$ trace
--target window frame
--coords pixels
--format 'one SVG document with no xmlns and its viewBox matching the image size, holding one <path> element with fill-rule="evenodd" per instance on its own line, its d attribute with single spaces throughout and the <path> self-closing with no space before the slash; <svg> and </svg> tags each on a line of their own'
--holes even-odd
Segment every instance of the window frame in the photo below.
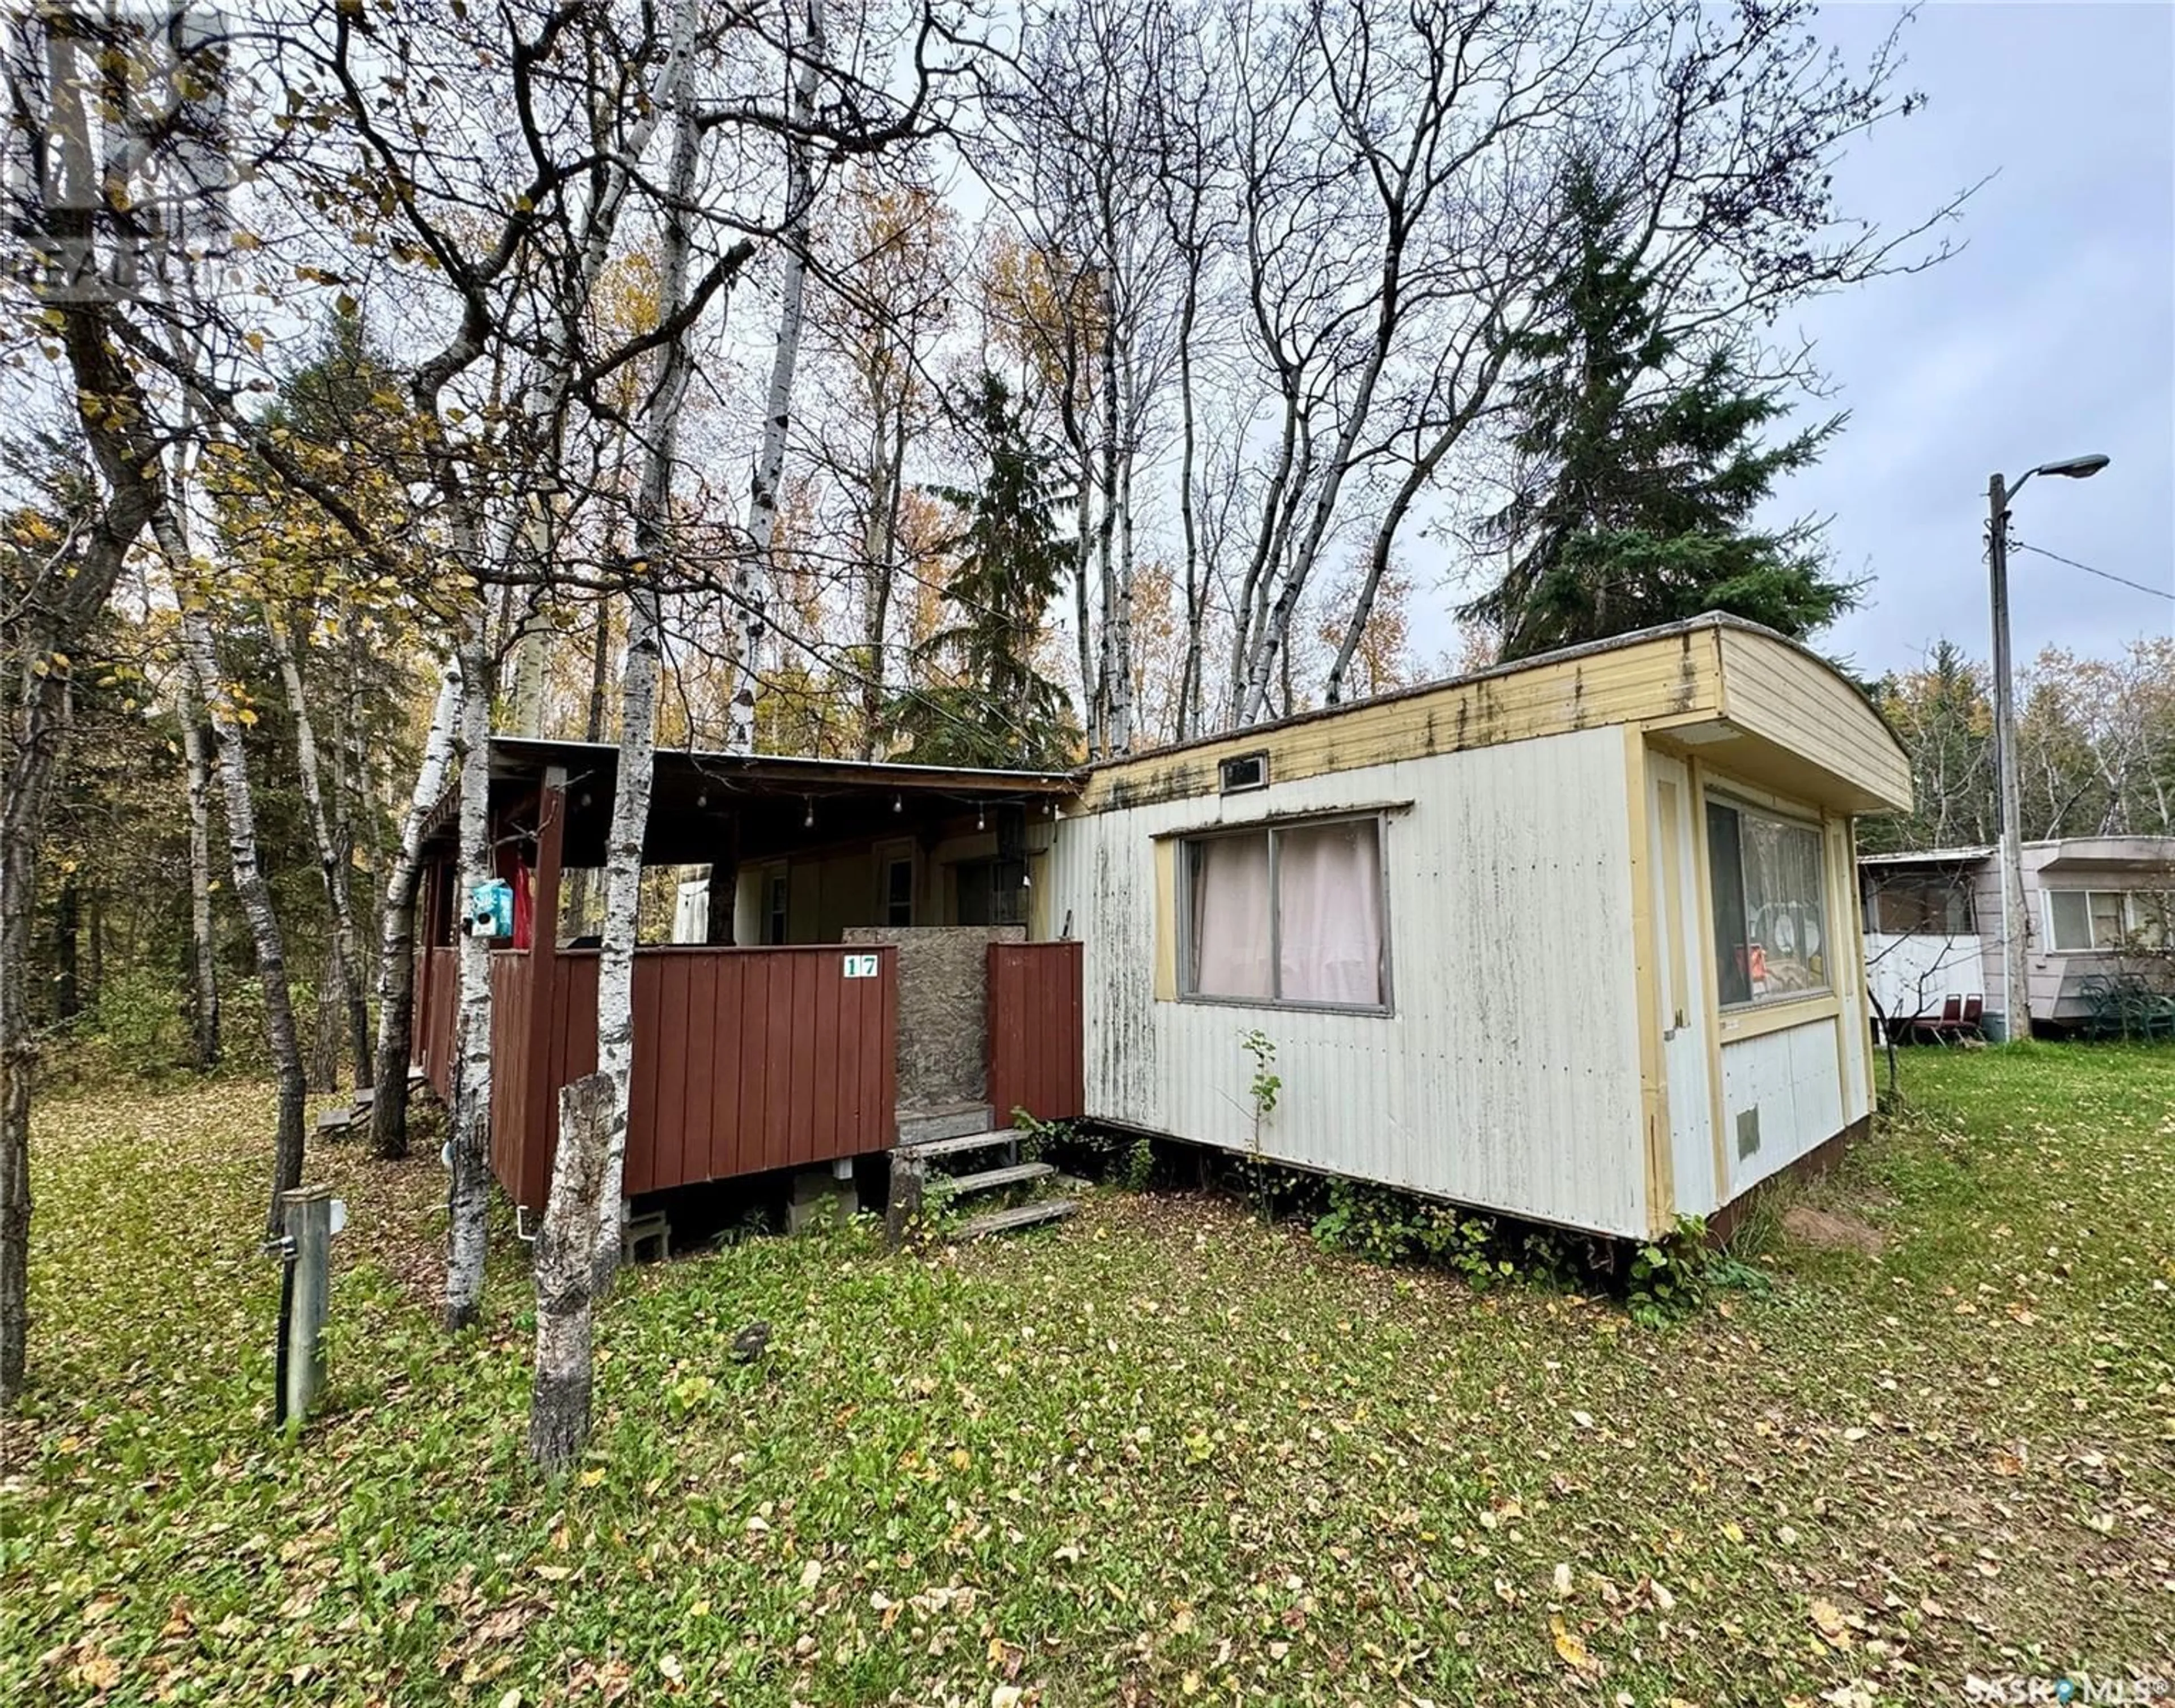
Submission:
<svg viewBox="0 0 2175 1708">
<path fill-rule="evenodd" d="M 2095 888 L 2091 887 L 2049 886 L 2042 887 L 2042 913 L 2048 954 L 2105 956 L 2120 953 L 2122 944 L 2102 944 L 2096 941 L 2096 916 L 2092 905 L 2093 897 L 2112 896 L 2120 897 L 2123 923 L 2120 934 L 2125 940 L 2145 930 L 2138 901 L 2140 892 L 2134 888 Z M 2067 894 L 2084 897 L 2088 942 L 2082 946 L 2065 946 L 2058 940 L 2055 897 Z"/>
<path fill-rule="evenodd" d="M 1926 937 L 1950 941 L 1979 935 L 1972 887 L 1959 876 L 1937 875 L 1884 881 L 1875 876 L 1868 885 L 1863 913 L 1865 930 L 1879 935 Z M 1883 917 L 1890 904 L 1907 902 L 1920 918 L 1930 917 L 1935 911 L 1961 914 L 1961 924 L 1900 927 L 1885 922 Z"/>
<path fill-rule="evenodd" d="M 1380 808 L 1283 815 L 1235 824 L 1204 827 L 1175 834 L 1176 1000 L 1181 1003 L 1240 1009 L 1268 1009 L 1378 1018 L 1392 1017 L 1396 1013 L 1389 873 L 1389 812 Z M 1378 979 L 1381 1000 L 1376 1004 L 1341 1003 L 1273 995 L 1260 997 L 1208 995 L 1191 988 L 1194 943 L 1195 847 L 1207 842 L 1262 835 L 1267 836 L 1270 943 L 1269 961 L 1272 984 L 1281 985 L 1282 936 L 1278 843 L 1279 832 L 1369 821 L 1375 827 L 1380 899 Z"/>
<path fill-rule="evenodd" d="M 763 876 L 764 904 L 762 920 L 763 946 L 784 946 L 789 942 L 790 932 L 790 897 L 789 869 L 781 865 L 766 868 Z"/>
<path fill-rule="evenodd" d="M 1700 834 L 1706 870 L 1708 928 L 1715 935 L 1707 975 L 1714 981 L 1717 1015 L 1724 1017 L 1782 1009 L 1794 1002 L 1814 1003 L 1832 1000 L 1840 995 L 1836 973 L 1835 935 L 1836 914 L 1831 854 L 1826 822 L 1809 811 L 1779 804 L 1755 801 L 1721 787 L 1703 790 Z M 1814 835 L 1819 849 L 1818 865 L 1825 982 L 1818 988 L 1726 1001 L 1722 995 L 1721 943 L 1716 921 L 1716 887 L 1708 812 L 1717 805 L 1739 815 L 1737 887 L 1741 906 L 1744 890 L 1742 821 L 1746 814 Z"/>
</svg>

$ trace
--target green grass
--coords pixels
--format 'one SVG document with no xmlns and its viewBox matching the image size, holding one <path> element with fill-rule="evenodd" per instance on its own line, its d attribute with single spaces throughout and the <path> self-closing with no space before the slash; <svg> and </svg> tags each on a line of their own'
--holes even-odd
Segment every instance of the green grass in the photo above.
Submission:
<svg viewBox="0 0 2175 1708">
<path fill-rule="evenodd" d="M 268 1427 L 276 1266 L 255 1250 L 269 1103 L 248 1086 L 49 1103 L 35 1135 L 35 1391 L 0 1493 L 0 1701 L 643 1701 L 978 1703 L 1208 1703 L 1925 1701 L 1962 1699 L 1966 1675 L 2175 1669 L 2175 1051 L 2045 1048 L 1910 1055 L 1907 1109 L 1809 1201 L 1865 1217 L 1889 1239 L 1880 1260 L 1774 1244 L 1776 1287 L 1659 1333 L 1631 1326 L 1617 1304 L 1518 1288 L 1478 1296 L 1451 1277 L 1337 1259 L 1225 1203 L 1099 1193 L 1059 1233 L 916 1259 L 884 1259 L 864 1234 L 762 1241 L 632 1275 L 601 1320 L 599 1420 L 588 1468 L 554 1486 L 523 1460 L 528 1342 L 520 1250 L 500 1227 L 485 1333 L 447 1341 L 428 1313 L 442 1181 L 434 1160 L 385 1168 L 344 1147 L 314 1159 L 354 1207 L 334 1288 L 332 1411 L 290 1447 Z M 777 1331 L 761 1364 L 727 1362 L 730 1337 L 755 1316 Z"/>
</svg>

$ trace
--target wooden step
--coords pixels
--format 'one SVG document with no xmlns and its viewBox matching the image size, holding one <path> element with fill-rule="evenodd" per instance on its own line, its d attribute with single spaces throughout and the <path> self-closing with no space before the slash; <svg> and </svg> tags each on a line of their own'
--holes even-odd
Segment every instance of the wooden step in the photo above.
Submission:
<svg viewBox="0 0 2175 1708">
<path fill-rule="evenodd" d="M 918 1161 L 969 1152 L 1016 1141 L 1022 1136 L 1017 1129 L 1006 1128 L 903 1144 L 896 1147 L 893 1155 Z"/>
<path fill-rule="evenodd" d="M 1048 1198 L 973 1217 L 954 1229 L 952 1238 L 963 1241 L 1014 1232 L 1071 1217 L 1078 1207 L 1076 1201 L 1061 1198 Z"/>
<path fill-rule="evenodd" d="M 936 1107 L 905 1108 L 897 1111 L 898 1143 L 912 1146 L 987 1131 L 992 1125 L 992 1112 L 988 1103 L 963 1103 Z"/>
<path fill-rule="evenodd" d="M 953 1177 L 932 1177 L 929 1185 L 946 1190 L 955 1198 L 974 1193 L 1010 1187 L 1049 1178 L 1057 1173 L 1054 1164 L 1033 1161 Z"/>
</svg>

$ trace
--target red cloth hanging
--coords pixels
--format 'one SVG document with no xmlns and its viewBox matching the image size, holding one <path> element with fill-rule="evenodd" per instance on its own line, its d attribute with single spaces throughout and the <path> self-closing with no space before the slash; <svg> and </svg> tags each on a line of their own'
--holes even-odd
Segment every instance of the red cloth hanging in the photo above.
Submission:
<svg viewBox="0 0 2175 1708">
<path fill-rule="evenodd" d="M 512 881 L 513 897 L 513 946 L 518 951 L 530 947 L 533 933 L 534 900 L 531 869 L 523 862 L 516 865 Z"/>
</svg>

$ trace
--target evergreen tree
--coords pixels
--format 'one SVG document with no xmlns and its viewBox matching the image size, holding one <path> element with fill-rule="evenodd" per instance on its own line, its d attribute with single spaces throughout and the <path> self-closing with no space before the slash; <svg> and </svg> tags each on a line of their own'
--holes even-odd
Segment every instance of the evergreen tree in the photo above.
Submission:
<svg viewBox="0 0 2175 1708">
<path fill-rule="evenodd" d="M 916 762 L 977 766 L 1052 767 L 1073 763 L 1080 740 L 1065 690 L 1042 674 L 1036 655 L 1068 556 L 1055 527 L 1048 448 L 1037 442 L 1025 407 L 995 374 L 985 371 L 958 402 L 963 422 L 980 448 L 985 468 L 978 488 L 936 487 L 932 492 L 962 516 L 963 524 L 945 548 L 957 561 L 944 591 L 957 621 L 930 636 L 914 653 L 925 681 L 895 701 L 891 720 L 914 740 L 911 756 Z"/>
<path fill-rule="evenodd" d="M 1513 344 L 1519 376 L 1510 388 L 1513 452 L 1523 472 L 1517 492 L 1487 527 L 1511 561 L 1501 582 L 1462 614 L 1494 626 L 1504 636 L 1503 657 L 1514 659 L 1720 610 L 1800 638 L 1824 626 L 1855 602 L 1855 588 L 1826 577 L 1817 529 L 1806 523 L 1776 534 L 1753 529 L 1749 519 L 1782 475 L 1809 464 L 1842 423 L 1840 416 L 1771 446 L 1760 436 L 1788 413 L 1773 391 L 1750 381 L 1726 348 L 1694 353 L 1655 306 L 1656 280 L 1631 247 L 1623 198 L 1603 185 L 1591 160 L 1572 165 L 1565 192 L 1570 238 L 1538 319 Z"/>
</svg>

